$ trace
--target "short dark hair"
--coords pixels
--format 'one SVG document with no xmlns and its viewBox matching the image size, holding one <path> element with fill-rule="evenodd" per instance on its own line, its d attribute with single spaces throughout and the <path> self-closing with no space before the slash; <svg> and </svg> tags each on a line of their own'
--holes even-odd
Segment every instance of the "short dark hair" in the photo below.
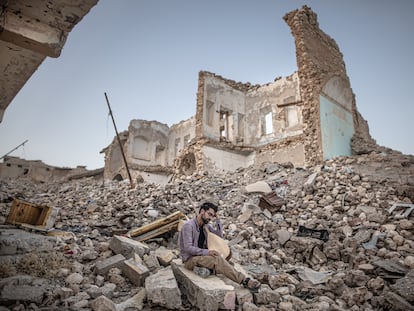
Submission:
<svg viewBox="0 0 414 311">
<path fill-rule="evenodd" d="M 206 202 L 204 203 L 200 206 L 199 212 L 200 211 L 203 209 L 203 210 L 208 211 L 210 208 L 213 209 L 217 214 L 218 206 L 213 203 L 209 202 Z"/>
</svg>

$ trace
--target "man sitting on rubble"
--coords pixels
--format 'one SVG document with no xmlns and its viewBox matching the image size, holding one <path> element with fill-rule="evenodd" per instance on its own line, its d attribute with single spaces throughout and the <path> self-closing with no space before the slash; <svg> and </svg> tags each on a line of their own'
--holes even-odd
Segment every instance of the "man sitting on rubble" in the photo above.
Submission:
<svg viewBox="0 0 414 311">
<path fill-rule="evenodd" d="M 212 273 L 222 274 L 237 283 L 253 291 L 257 291 L 261 285 L 258 281 L 246 276 L 242 273 L 236 270 L 217 250 L 207 249 L 207 230 L 222 238 L 223 237 L 222 226 L 220 219 L 216 219 L 217 230 L 208 224 L 211 220 L 215 218 L 218 208 L 214 203 L 206 202 L 201 205 L 197 216 L 190 220 L 186 221 L 181 230 L 180 235 L 180 252 L 185 268 L 192 270 L 197 274 L 203 277 L 207 277 Z"/>
</svg>

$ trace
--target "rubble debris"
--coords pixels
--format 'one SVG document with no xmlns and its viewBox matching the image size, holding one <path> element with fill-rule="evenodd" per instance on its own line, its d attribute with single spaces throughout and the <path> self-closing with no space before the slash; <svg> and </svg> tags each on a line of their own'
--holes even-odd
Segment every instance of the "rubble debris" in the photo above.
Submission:
<svg viewBox="0 0 414 311">
<path fill-rule="evenodd" d="M 262 209 L 263 208 L 267 209 L 272 212 L 277 211 L 284 205 L 285 201 L 285 200 L 277 195 L 277 193 L 273 191 L 263 196 L 260 198 L 259 205 Z"/>
<path fill-rule="evenodd" d="M 225 280 L 217 276 L 211 276 L 207 278 L 203 278 L 197 275 L 193 272 L 185 268 L 181 260 L 177 259 L 172 262 L 172 269 L 182 292 L 186 295 L 191 305 L 202 311 L 212 311 L 221 309 L 230 310 L 234 310 L 236 302 L 235 286 L 226 284 L 226 282 L 232 282 L 229 280 Z"/>
<path fill-rule="evenodd" d="M 329 233 L 327 230 L 323 229 L 313 229 L 307 228 L 304 226 L 300 225 L 298 230 L 297 235 L 299 237 L 310 237 L 314 238 L 319 239 L 325 242 L 329 240 Z"/>
<path fill-rule="evenodd" d="M 130 230 L 126 235 L 130 237 L 135 237 L 135 240 L 142 242 L 158 236 L 165 233 L 170 231 L 177 230 L 181 221 L 186 218 L 184 214 L 180 211 L 177 211 L 163 218 L 148 224 L 136 229 Z"/>
<path fill-rule="evenodd" d="M 392 207 L 390 208 L 388 212 L 390 215 L 394 213 L 394 211 L 398 211 L 392 216 L 395 218 L 401 219 L 399 218 L 408 218 L 414 209 L 414 204 L 394 203 Z M 402 206 L 402 210 L 401 208 Z"/>
<path fill-rule="evenodd" d="M 264 181 L 259 181 L 252 184 L 246 185 L 245 188 L 246 192 L 251 193 L 257 192 L 258 193 L 262 193 L 266 194 L 272 192 L 272 190 L 268 183 Z"/>
<path fill-rule="evenodd" d="M 384 154 L 372 154 L 339 158 L 325 162 L 323 166 L 300 169 L 281 169 L 267 176 L 267 180 L 277 180 L 282 175 L 289 185 L 284 197 L 285 203 L 276 213 L 258 206 L 262 193 L 245 193 L 244 186 L 263 179 L 264 166 L 258 165 L 232 173 L 180 176 L 167 185 L 148 184 L 131 190 L 128 183 L 112 181 L 103 184 L 92 177 L 58 183 L 34 183 L 30 180 L 0 181 L 0 198 L 16 197 L 19 193 L 43 206 L 61 206 L 53 229 L 46 232 L 28 229 L 22 230 L 10 225 L 0 225 L 0 296 L 9 310 L 38 309 L 126 310 L 133 308 L 140 310 L 165 310 L 159 297 L 150 302 L 144 287 L 146 280 L 166 268 L 171 268 L 180 291 L 181 304 L 177 309 L 187 311 L 199 308 L 246 310 L 292 310 L 299 307 L 304 310 L 403 310 L 410 310 L 412 293 L 412 271 L 414 267 L 414 221 L 412 212 L 408 217 L 396 218 L 387 212 L 396 201 L 412 204 L 409 198 L 399 195 L 399 185 L 414 182 L 414 165 L 399 168 L 397 164 L 406 156 L 394 153 Z M 215 275 L 207 278 L 209 286 L 204 285 L 192 271 L 185 270 L 175 271 L 174 262 L 179 259 L 177 230 L 141 242 L 132 237 L 107 233 L 121 231 L 126 224 L 118 221 L 128 214 L 128 228 L 144 228 L 154 220 L 146 211 L 151 209 L 157 212 L 161 220 L 178 210 L 192 218 L 200 203 L 211 196 L 218 201 L 220 218 L 223 224 L 224 238 L 231 250 L 231 263 L 239 270 L 261 281 L 262 286 L 258 293 L 248 293 L 240 286 Z M 11 289 L 21 285 L 23 290 L 43 284 L 40 277 L 48 282 L 38 297 L 23 301 L 16 295 L 11 295 Z M 307 228 L 323 229 L 329 231 L 329 239 L 325 242 L 317 238 L 300 237 L 295 234 L 301 225 Z M 4 224 L 12 206 L 12 200 L 0 201 L 0 222 Z M 303 186 L 307 179 L 317 171 L 312 194 L 308 193 Z M 167 282 L 156 290 L 172 291 Z M 309 272 L 316 273 L 319 278 L 311 278 Z M 174 305 L 179 306 L 177 295 Z"/>
<path fill-rule="evenodd" d="M 386 233 L 382 232 L 376 231 L 372 236 L 371 240 L 368 242 L 362 244 L 362 246 L 366 249 L 373 249 L 377 248 L 377 243 L 379 238 L 382 238 L 386 236 Z"/>
<path fill-rule="evenodd" d="M 181 295 L 176 278 L 175 278 L 171 266 L 161 269 L 156 273 L 147 278 L 145 282 L 145 288 L 147 292 L 147 298 L 152 306 L 153 305 L 164 307 L 167 309 L 178 309 L 182 306 Z"/>
<path fill-rule="evenodd" d="M 305 281 L 309 281 L 313 284 L 319 284 L 326 283 L 333 274 L 333 272 L 331 271 L 324 271 L 318 272 L 306 267 L 298 267 L 294 270 L 298 273 L 299 278 Z"/>
<path fill-rule="evenodd" d="M 408 269 L 403 265 L 398 262 L 389 260 L 376 260 L 372 262 L 373 265 L 381 269 L 383 271 L 382 272 L 378 274 L 382 276 L 385 278 L 394 279 L 403 277 L 408 271 Z"/>
</svg>

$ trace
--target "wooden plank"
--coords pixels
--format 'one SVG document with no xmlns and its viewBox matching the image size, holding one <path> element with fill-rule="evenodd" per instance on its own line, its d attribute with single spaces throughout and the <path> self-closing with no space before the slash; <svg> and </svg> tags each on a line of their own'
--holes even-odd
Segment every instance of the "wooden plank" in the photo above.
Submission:
<svg viewBox="0 0 414 311">
<path fill-rule="evenodd" d="M 128 233 L 129 236 L 134 237 L 139 236 L 168 224 L 169 224 L 183 218 L 185 218 L 185 216 L 181 211 L 177 211 L 163 218 L 143 226 L 139 228 L 130 230 Z"/>
<path fill-rule="evenodd" d="M 173 230 L 174 229 L 176 230 L 180 221 L 181 220 L 177 220 L 173 222 L 160 227 L 141 235 L 134 239 L 140 242 L 143 242 L 147 240 L 165 233 Z"/>
</svg>

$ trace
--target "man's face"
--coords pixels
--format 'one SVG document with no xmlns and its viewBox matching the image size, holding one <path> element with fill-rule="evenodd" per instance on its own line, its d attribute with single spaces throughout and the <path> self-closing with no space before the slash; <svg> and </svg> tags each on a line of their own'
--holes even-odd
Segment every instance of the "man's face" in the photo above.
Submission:
<svg viewBox="0 0 414 311">
<path fill-rule="evenodd" d="M 214 209 L 211 208 L 207 210 L 201 210 L 201 218 L 204 224 L 205 224 L 209 223 L 212 219 L 216 217 L 216 215 Z"/>
</svg>

